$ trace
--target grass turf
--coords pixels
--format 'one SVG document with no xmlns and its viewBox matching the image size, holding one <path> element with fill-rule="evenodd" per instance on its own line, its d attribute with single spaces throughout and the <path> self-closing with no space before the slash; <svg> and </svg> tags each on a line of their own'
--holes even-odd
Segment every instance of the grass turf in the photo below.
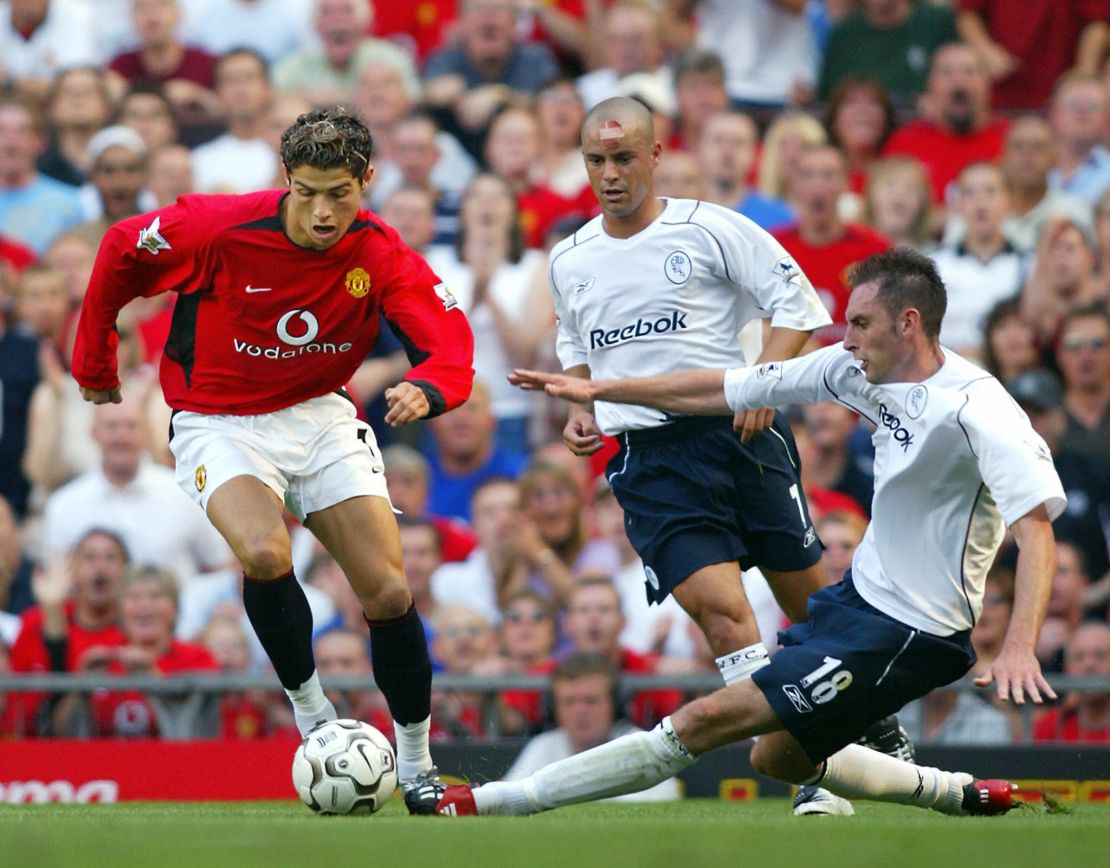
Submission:
<svg viewBox="0 0 1110 868">
<path fill-rule="evenodd" d="M 791 818 L 786 800 L 764 799 L 749 803 L 700 800 L 648 805 L 585 804 L 529 818 L 463 818 L 409 817 L 396 799 L 375 817 L 316 817 L 298 803 L 126 803 L 114 805 L 0 805 L 0 864 L 5 868 L 63 866 L 266 866 L 425 865 L 445 868 L 573 866 L 699 868 L 703 866 L 892 866 L 1046 868 L 1101 865 L 1110 851 L 1110 805 L 1077 805 L 1070 814 L 1048 815 L 1022 809 L 994 818 L 954 818 L 901 806 L 858 804 L 855 818 Z"/>
</svg>

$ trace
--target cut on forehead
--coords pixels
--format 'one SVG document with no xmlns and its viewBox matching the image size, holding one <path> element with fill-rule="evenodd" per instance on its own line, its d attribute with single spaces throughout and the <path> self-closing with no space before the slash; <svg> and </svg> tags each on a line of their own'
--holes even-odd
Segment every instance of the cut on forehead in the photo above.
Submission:
<svg viewBox="0 0 1110 868">
<path fill-rule="evenodd" d="M 637 100 L 626 97 L 615 97 L 603 101 L 589 111 L 583 123 L 582 141 L 584 145 L 589 137 L 598 137 L 602 129 L 606 131 L 619 129 L 613 123 L 618 124 L 624 138 L 642 136 L 650 145 L 654 140 L 654 127 L 651 111 L 642 103 Z"/>
</svg>

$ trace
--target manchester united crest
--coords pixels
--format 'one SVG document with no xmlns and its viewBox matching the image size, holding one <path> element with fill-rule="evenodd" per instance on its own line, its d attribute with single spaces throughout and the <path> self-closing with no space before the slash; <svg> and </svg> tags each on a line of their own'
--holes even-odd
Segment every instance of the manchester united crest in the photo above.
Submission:
<svg viewBox="0 0 1110 868">
<path fill-rule="evenodd" d="M 347 273 L 345 281 L 347 291 L 355 298 L 361 298 L 367 295 L 370 289 L 371 283 L 369 274 L 363 268 L 359 267 Z"/>
<path fill-rule="evenodd" d="M 205 488 L 207 479 L 206 467 L 202 464 L 197 467 L 195 471 L 194 478 L 195 485 L 198 492 L 203 492 Z"/>
</svg>

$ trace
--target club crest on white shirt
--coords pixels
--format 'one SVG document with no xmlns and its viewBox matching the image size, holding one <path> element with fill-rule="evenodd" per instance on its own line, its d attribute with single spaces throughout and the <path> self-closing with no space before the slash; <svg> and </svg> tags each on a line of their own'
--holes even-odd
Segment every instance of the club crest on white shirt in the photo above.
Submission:
<svg viewBox="0 0 1110 868">
<path fill-rule="evenodd" d="M 686 283 L 692 274 L 692 264 L 688 255 L 682 251 L 674 251 L 667 256 L 664 267 L 665 274 L 672 283 L 679 285 Z"/>
<path fill-rule="evenodd" d="M 160 216 L 156 216 L 149 226 L 140 230 L 136 247 L 138 249 L 145 249 L 153 255 L 157 255 L 160 250 L 164 250 L 171 249 L 171 246 L 160 233 Z"/>
<path fill-rule="evenodd" d="M 926 408 L 928 397 L 928 389 L 923 385 L 917 385 L 908 393 L 906 404 L 907 415 L 912 420 L 918 419 L 922 414 Z"/>
<path fill-rule="evenodd" d="M 792 257 L 784 257 L 775 264 L 773 271 L 786 284 L 792 286 L 800 286 L 802 273 L 800 269 Z"/>
</svg>

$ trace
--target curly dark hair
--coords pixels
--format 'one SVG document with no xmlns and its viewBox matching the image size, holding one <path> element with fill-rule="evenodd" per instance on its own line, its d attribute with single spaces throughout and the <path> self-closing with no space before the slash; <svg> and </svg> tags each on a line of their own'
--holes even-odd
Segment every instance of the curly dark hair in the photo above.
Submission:
<svg viewBox="0 0 1110 868">
<path fill-rule="evenodd" d="M 372 136 L 364 120 L 355 111 L 340 106 L 330 109 L 316 110 L 299 116 L 296 122 L 281 134 L 281 160 L 288 171 L 304 166 L 325 170 L 344 167 L 357 179 L 361 179 L 368 168 L 373 148 Z"/>
</svg>

